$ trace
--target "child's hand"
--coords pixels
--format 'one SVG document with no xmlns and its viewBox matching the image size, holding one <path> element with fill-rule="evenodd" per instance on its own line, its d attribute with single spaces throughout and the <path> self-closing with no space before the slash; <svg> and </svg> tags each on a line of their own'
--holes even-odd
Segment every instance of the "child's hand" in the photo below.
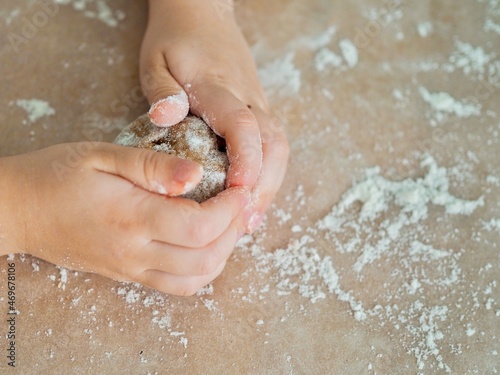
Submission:
<svg viewBox="0 0 500 375">
<path fill-rule="evenodd" d="M 256 229 L 283 181 L 289 152 L 289 148 L 283 127 L 270 113 L 267 101 L 258 80 L 256 69 L 246 42 L 237 25 L 231 10 L 226 8 L 231 0 L 150 0 L 149 22 L 141 52 L 141 84 L 151 105 L 150 117 L 158 126 L 170 126 L 182 120 L 189 110 L 203 118 L 215 131 L 226 139 L 230 164 L 228 176 L 228 186 L 247 186 L 253 189 L 253 214 L 246 225 L 249 232 Z"/>
<path fill-rule="evenodd" d="M 182 295 L 191 295 L 211 281 L 221 272 L 235 244 L 244 231 L 245 207 L 250 200 L 250 193 L 243 188 L 230 189 L 201 205 L 188 199 L 166 196 L 184 194 L 187 186 L 192 186 L 200 180 L 203 171 L 197 164 L 166 154 L 102 143 L 75 143 L 59 145 L 28 154 L 1 159 L 0 201 L 2 208 L 0 215 L 0 243 L 2 252 L 28 252 L 47 261 L 73 269 L 94 272 L 117 280 L 134 281 L 167 293 Z"/>
</svg>

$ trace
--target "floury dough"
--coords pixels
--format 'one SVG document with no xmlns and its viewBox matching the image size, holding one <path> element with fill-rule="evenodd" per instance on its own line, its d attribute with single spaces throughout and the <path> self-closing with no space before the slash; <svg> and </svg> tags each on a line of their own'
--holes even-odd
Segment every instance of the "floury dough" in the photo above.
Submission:
<svg viewBox="0 0 500 375">
<path fill-rule="evenodd" d="M 216 195 L 225 189 L 226 173 L 229 165 L 227 155 L 225 151 L 225 144 L 223 139 L 217 136 L 205 122 L 196 116 L 189 115 L 178 124 L 165 128 L 156 126 L 149 120 L 148 115 L 144 114 L 127 126 L 116 138 L 114 143 L 125 146 L 143 148 L 175 155 L 182 158 L 194 161 L 203 167 L 204 173 L 201 182 L 192 190 L 183 196 L 194 200 L 200 203 Z"/>
</svg>

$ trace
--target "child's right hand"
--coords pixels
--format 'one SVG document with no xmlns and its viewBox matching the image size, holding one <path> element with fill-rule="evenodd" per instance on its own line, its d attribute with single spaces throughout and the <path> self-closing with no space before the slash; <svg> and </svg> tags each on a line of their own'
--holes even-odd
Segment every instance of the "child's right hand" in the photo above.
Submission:
<svg viewBox="0 0 500 375">
<path fill-rule="evenodd" d="M 218 276 L 244 229 L 250 195 L 249 190 L 242 188 L 229 189 L 202 204 L 172 195 L 185 194 L 187 186 L 194 186 L 201 178 L 202 172 L 197 164 L 168 155 L 140 149 L 129 148 L 103 143 L 74 143 L 55 146 L 32 153 L 0 159 L 2 178 L 0 182 L 0 236 L 1 254 L 26 252 L 53 263 L 72 269 L 93 272 L 121 281 L 133 281 L 170 294 L 191 295 Z"/>
</svg>

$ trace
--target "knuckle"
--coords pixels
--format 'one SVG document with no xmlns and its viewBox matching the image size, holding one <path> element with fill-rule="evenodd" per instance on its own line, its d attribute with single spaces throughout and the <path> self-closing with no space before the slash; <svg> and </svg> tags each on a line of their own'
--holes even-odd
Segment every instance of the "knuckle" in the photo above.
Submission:
<svg viewBox="0 0 500 375">
<path fill-rule="evenodd" d="M 151 103 L 151 105 L 167 97 L 172 93 L 174 93 L 178 91 L 178 89 L 174 87 L 168 86 L 164 86 L 166 87 L 157 87 L 148 91 L 148 96 Z"/>
<path fill-rule="evenodd" d="M 150 88 L 157 85 L 157 76 L 162 68 L 161 66 L 152 62 L 146 62 L 141 65 L 141 74 L 140 78 L 142 86 L 146 88 Z"/>
<path fill-rule="evenodd" d="M 201 247 L 205 246 L 210 243 L 213 239 L 214 228 L 214 224 L 201 219 L 202 218 L 198 218 L 193 220 L 193 221 L 190 225 L 189 233 L 189 237 L 194 247 Z"/>
<path fill-rule="evenodd" d="M 154 183 L 156 171 L 160 170 L 160 159 L 155 152 L 147 150 L 143 150 L 143 151 L 140 155 L 141 161 L 139 165 L 141 165 L 144 176 L 144 180 L 145 184 L 149 187 Z"/>
<path fill-rule="evenodd" d="M 166 85 L 170 81 L 166 80 L 167 76 L 165 74 L 165 67 L 153 64 L 149 64 L 144 66 L 140 79 L 142 91 L 148 97 L 150 101 L 156 100 L 165 97 L 165 91 L 171 91 L 173 92 L 178 91 L 173 83 Z"/>
<path fill-rule="evenodd" d="M 203 259 L 201 260 L 199 264 L 198 271 L 199 275 L 210 275 L 214 273 L 215 273 L 219 266 L 220 262 L 220 260 L 217 251 L 214 249 L 209 249 L 204 255 Z"/>
<path fill-rule="evenodd" d="M 223 88 L 230 86 L 230 81 L 229 83 L 227 72 L 225 72 L 220 68 L 218 63 L 215 62 L 217 61 L 212 61 L 215 63 L 206 66 L 212 67 L 205 75 L 207 82 L 210 82 L 213 86 Z"/>
<path fill-rule="evenodd" d="M 258 124 L 256 118 L 252 112 L 246 108 L 242 108 L 235 110 L 232 114 L 234 121 L 235 126 L 243 130 L 258 130 Z"/>
</svg>

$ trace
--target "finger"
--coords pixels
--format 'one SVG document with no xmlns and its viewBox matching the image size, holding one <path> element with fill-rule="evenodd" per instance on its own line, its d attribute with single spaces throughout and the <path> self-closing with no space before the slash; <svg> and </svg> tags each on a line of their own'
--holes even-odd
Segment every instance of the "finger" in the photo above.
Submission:
<svg viewBox="0 0 500 375">
<path fill-rule="evenodd" d="M 254 186 L 261 169 L 262 161 L 262 145 L 259 127 L 257 120 L 246 104 L 241 101 L 226 89 L 212 85 L 196 85 L 189 92 L 192 112 L 204 119 L 214 131 L 226 140 L 227 149 L 230 165 L 227 178 L 227 186 Z"/>
<path fill-rule="evenodd" d="M 249 190 L 242 188 L 233 188 L 224 191 L 217 196 L 201 204 L 185 198 L 175 198 L 163 199 L 157 196 L 148 196 L 141 203 L 137 212 L 138 219 L 145 224 L 145 237 L 150 240 L 154 240 L 180 246 L 192 248 L 199 248 L 207 246 L 223 234 L 228 228 L 236 217 L 244 212 L 251 199 Z"/>
<path fill-rule="evenodd" d="M 141 61 L 140 75 L 141 85 L 145 95 L 151 104 L 151 107 L 148 114 L 150 119 L 155 125 L 165 127 L 171 126 L 183 120 L 189 112 L 189 102 L 186 93 L 170 73 L 167 66 L 163 55 L 159 54 L 156 60 Z"/>
<path fill-rule="evenodd" d="M 92 166 L 97 170 L 119 176 L 128 180 L 132 183 L 152 192 L 164 195 L 175 196 L 184 194 L 190 190 L 200 182 L 203 174 L 203 170 L 201 166 L 194 162 L 179 158 L 175 156 L 144 149 L 126 147 L 110 144 L 102 143 L 97 147 L 92 159 Z"/>
<path fill-rule="evenodd" d="M 265 214 L 282 184 L 284 179 L 289 158 L 290 150 L 283 124 L 275 116 L 270 116 L 258 108 L 254 108 L 253 111 L 260 124 L 263 147 L 263 164 L 260 176 L 253 191 L 252 203 L 254 212 L 249 221 L 247 229 L 250 233 L 254 232 L 261 224 Z"/>
<path fill-rule="evenodd" d="M 218 266 L 229 258 L 233 250 L 235 245 L 244 232 L 245 226 L 243 215 L 235 219 L 224 233 L 205 247 L 195 249 L 173 245 L 157 241 L 151 241 L 141 252 L 140 256 L 145 267 L 152 268 L 175 275 L 184 276 L 194 276 L 209 275 L 215 272 Z"/>
<path fill-rule="evenodd" d="M 180 296 L 190 296 L 195 294 L 202 288 L 214 280 L 221 273 L 225 266 L 225 261 L 217 267 L 216 271 L 209 275 L 202 276 L 188 277 L 174 275 L 154 269 L 152 269 L 145 271 L 139 276 L 137 281 L 146 286 L 165 293 Z"/>
</svg>

